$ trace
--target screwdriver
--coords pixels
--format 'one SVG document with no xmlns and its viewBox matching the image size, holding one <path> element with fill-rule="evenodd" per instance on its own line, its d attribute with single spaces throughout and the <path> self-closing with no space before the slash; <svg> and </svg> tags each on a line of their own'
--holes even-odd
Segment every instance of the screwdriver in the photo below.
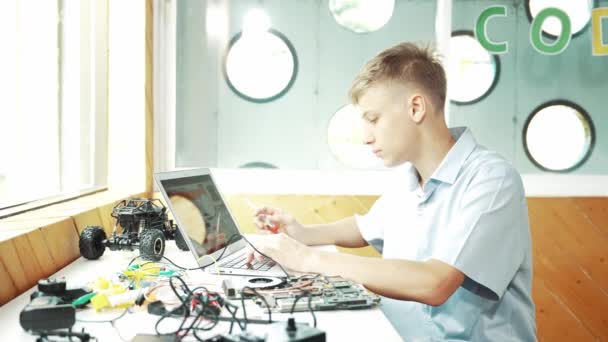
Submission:
<svg viewBox="0 0 608 342">
<path fill-rule="evenodd" d="M 264 215 L 258 215 L 258 218 L 260 218 L 263 220 L 265 228 L 272 232 L 273 234 L 277 234 L 279 231 L 279 226 L 277 223 L 273 223 L 268 216 L 269 215 L 262 214 Z M 255 205 L 252 201 L 245 197 L 245 201 L 251 209 L 255 212 L 259 211 L 259 207 Z"/>
</svg>

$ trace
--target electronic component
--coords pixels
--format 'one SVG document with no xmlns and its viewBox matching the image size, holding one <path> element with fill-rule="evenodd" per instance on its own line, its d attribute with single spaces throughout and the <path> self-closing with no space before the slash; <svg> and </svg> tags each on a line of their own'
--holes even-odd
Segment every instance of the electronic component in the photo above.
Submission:
<svg viewBox="0 0 608 342">
<path fill-rule="evenodd" d="M 45 331 L 70 328 L 75 324 L 75 308 L 70 304 L 62 304 L 62 300 L 58 297 L 52 296 L 40 296 L 35 298 L 21 311 L 19 319 L 20 323 L 24 330 L 29 331 Z"/>
<path fill-rule="evenodd" d="M 250 278 L 246 278 L 245 282 L 245 286 L 252 288 L 259 289 L 270 289 L 275 288 L 284 283 L 282 279 L 275 277 L 252 277 Z"/>
<path fill-rule="evenodd" d="M 66 292 L 66 282 L 64 278 L 54 279 L 56 278 L 51 278 L 47 279 L 42 279 L 37 282 L 38 286 L 38 291 L 48 294 L 60 294 Z"/>
<path fill-rule="evenodd" d="M 282 322 L 271 324 L 268 329 L 262 335 L 250 332 L 243 332 L 239 334 L 225 334 L 213 341 L 240 342 L 326 342 L 326 336 L 325 332 L 316 328 L 303 324 L 296 324 L 295 320 L 292 316 L 287 322 Z"/>
<path fill-rule="evenodd" d="M 265 298 L 272 312 L 289 312 L 293 309 L 294 312 L 309 310 L 309 300 L 304 298 L 296 302 L 298 297 L 310 297 L 310 307 L 314 310 L 320 311 L 325 310 L 338 310 L 367 308 L 375 306 L 379 304 L 380 300 L 379 296 L 370 292 L 361 285 L 340 277 L 332 276 L 315 276 L 317 277 L 306 279 L 299 279 L 288 284 L 283 288 L 271 290 L 258 289 L 258 293 Z M 261 307 L 266 309 L 266 305 L 259 297 L 255 302 Z"/>
<path fill-rule="evenodd" d="M 65 279 L 62 278 L 58 279 L 50 278 L 48 279 L 42 279 L 37 282 L 37 287 L 38 291 L 33 292 L 30 296 L 30 299 L 33 300 L 38 297 L 43 296 L 55 296 L 61 299 L 61 304 L 68 304 L 73 301 L 81 297 L 90 293 L 90 291 L 86 289 L 82 288 L 67 289 Z"/>
<path fill-rule="evenodd" d="M 75 307 L 70 303 L 90 293 L 90 291 L 81 288 L 71 289 L 67 289 L 65 279 L 52 279 L 42 279 L 38 281 L 37 291 L 33 292 L 30 296 L 31 300 L 20 313 L 20 323 L 24 330 L 36 332 L 70 328 L 75 324 Z"/>
<path fill-rule="evenodd" d="M 232 299 L 237 298 L 243 288 L 248 287 L 254 289 L 272 289 L 279 288 L 284 284 L 284 280 L 280 278 L 274 277 L 239 277 L 237 278 L 225 278 L 222 282 L 222 286 L 224 293 L 227 297 Z"/>
<path fill-rule="evenodd" d="M 233 299 L 237 297 L 238 295 L 238 290 L 239 290 L 236 286 L 235 288 L 235 284 L 232 280 L 232 278 L 224 278 L 222 282 L 222 288 L 224 293 L 228 298 Z"/>
</svg>

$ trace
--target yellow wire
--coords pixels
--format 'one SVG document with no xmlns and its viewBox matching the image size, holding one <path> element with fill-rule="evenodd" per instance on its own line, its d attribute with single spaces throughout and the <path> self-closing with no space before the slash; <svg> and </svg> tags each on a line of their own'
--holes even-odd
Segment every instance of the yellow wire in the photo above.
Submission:
<svg viewBox="0 0 608 342">
<path fill-rule="evenodd" d="M 217 263 L 217 260 L 211 255 L 210 254 L 206 254 L 201 258 L 201 262 L 205 257 L 207 257 L 211 258 L 215 267 L 216 274 L 220 276 L 219 267 Z"/>
</svg>

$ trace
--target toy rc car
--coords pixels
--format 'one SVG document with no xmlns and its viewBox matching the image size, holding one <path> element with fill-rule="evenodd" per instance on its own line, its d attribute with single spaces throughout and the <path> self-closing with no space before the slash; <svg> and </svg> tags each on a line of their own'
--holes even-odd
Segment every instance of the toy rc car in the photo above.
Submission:
<svg viewBox="0 0 608 342">
<path fill-rule="evenodd" d="M 179 249 L 188 251 L 188 247 L 176 224 L 168 218 L 167 209 L 159 199 L 131 198 L 120 202 L 114 207 L 111 215 L 116 221 L 111 235 L 108 239 L 102 226 L 88 226 L 82 231 L 79 241 L 80 254 L 87 259 L 97 259 L 103 255 L 106 247 L 112 250 L 132 250 L 139 249 L 140 255 L 145 258 L 156 261 L 161 259 L 165 250 L 165 241 L 174 239 Z M 120 233 L 116 232 L 119 225 L 122 229 Z"/>
</svg>

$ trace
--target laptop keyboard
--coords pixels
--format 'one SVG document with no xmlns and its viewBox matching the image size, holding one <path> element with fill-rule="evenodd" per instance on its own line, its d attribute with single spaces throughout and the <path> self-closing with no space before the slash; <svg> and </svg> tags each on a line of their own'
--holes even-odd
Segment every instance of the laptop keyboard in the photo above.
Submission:
<svg viewBox="0 0 608 342">
<path fill-rule="evenodd" d="M 224 268 L 241 269 L 257 270 L 262 271 L 267 271 L 276 264 L 275 262 L 269 259 L 266 259 L 262 261 L 256 260 L 255 258 L 251 264 L 247 264 L 247 255 L 243 253 L 243 255 L 223 263 L 220 263 L 219 266 Z"/>
</svg>

